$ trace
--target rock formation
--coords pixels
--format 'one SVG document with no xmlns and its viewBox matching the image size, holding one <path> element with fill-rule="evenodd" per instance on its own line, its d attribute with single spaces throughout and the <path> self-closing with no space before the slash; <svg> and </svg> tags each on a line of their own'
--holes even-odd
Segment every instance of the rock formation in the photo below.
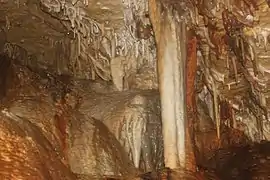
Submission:
<svg viewBox="0 0 270 180">
<path fill-rule="evenodd" d="M 62 169 L 62 165 L 69 164 L 73 172 L 83 175 L 116 175 L 135 172 L 135 168 L 141 171 L 154 171 L 166 167 L 173 169 L 183 168 L 188 170 L 180 172 L 193 172 L 218 149 L 270 140 L 269 105 L 269 36 L 270 32 L 268 18 L 270 12 L 269 1 L 263 0 L 129 0 L 94 1 L 90 0 L 18 0 L 14 1 L 0 0 L 0 107 L 3 112 L 0 123 L 5 133 L 0 138 L 3 142 L 12 130 L 10 123 L 23 127 L 25 133 L 31 131 L 23 126 L 29 126 L 42 132 L 42 138 L 46 139 L 52 147 L 63 153 L 63 162 L 51 167 Z M 87 166 L 91 158 L 104 162 L 105 169 L 92 170 L 98 163 Z M 104 150 L 104 154 L 96 154 L 97 149 Z M 76 152 L 89 152 L 80 157 Z M 63 170 L 68 178 L 72 172 Z M 14 145 L 17 140 L 11 139 L 9 143 Z M 89 148 L 80 148 L 80 142 Z M 25 119 L 26 124 L 17 124 Z M 33 137 L 35 144 L 41 143 Z M 51 174 L 52 179 L 60 176 Z M 115 154 L 118 160 L 112 162 Z M 44 155 L 54 150 L 50 148 Z M 19 132 L 13 136 L 21 137 Z M 80 165 L 73 164 L 80 160 Z M 37 148 L 33 145 L 29 149 Z M 208 162 L 209 168 L 212 162 Z"/>
</svg>

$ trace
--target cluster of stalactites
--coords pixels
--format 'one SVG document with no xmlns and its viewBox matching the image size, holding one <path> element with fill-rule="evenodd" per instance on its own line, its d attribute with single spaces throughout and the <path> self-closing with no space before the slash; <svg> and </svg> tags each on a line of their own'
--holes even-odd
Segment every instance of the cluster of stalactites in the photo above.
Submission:
<svg viewBox="0 0 270 180">
<path fill-rule="evenodd" d="M 70 22 L 70 29 L 75 41 L 72 46 L 72 54 L 71 65 L 73 73 L 84 73 L 79 76 L 83 76 L 88 79 L 95 79 L 96 75 L 107 81 L 112 79 L 111 61 L 114 63 L 113 67 L 122 68 L 123 74 L 127 74 L 129 72 L 134 72 L 139 68 L 146 63 L 152 67 L 155 67 L 155 54 L 154 41 L 152 36 L 152 32 L 149 19 L 147 14 L 148 10 L 148 2 L 143 0 L 122 1 L 123 8 L 124 26 L 117 29 L 107 26 L 106 22 L 103 24 L 92 19 L 87 12 L 88 0 L 83 1 L 79 0 L 67 1 L 69 0 L 58 0 L 53 1 L 41 0 L 41 3 L 47 7 L 52 13 L 62 13 Z M 119 60 L 118 56 L 125 57 Z M 118 60 L 114 60 L 115 57 Z"/>
<path fill-rule="evenodd" d="M 265 62 L 270 55 L 267 51 L 268 41 L 270 30 L 267 19 L 269 15 L 269 6 L 268 1 L 262 0 L 258 1 L 250 0 L 227 0 L 223 1 L 219 0 L 198 0 L 193 4 L 194 8 L 190 13 L 192 25 L 195 28 L 197 35 L 200 39 L 200 51 L 198 59 L 199 65 L 204 75 L 205 86 L 211 92 L 213 105 L 210 110 L 214 120 L 216 121 L 217 129 L 220 127 L 220 113 L 221 109 L 219 99 L 225 99 L 231 104 L 231 108 L 238 113 L 244 109 L 238 110 L 232 107 L 239 101 L 234 98 L 227 98 L 225 92 L 233 93 L 238 87 L 242 88 L 241 84 L 247 87 L 251 86 L 252 93 L 257 96 L 256 101 L 261 106 L 265 107 L 266 98 L 264 93 L 261 93 L 268 81 L 265 75 L 269 70 Z M 260 72 L 263 76 L 259 77 Z M 248 85 L 243 83 L 249 82 Z M 262 117 L 268 116 L 263 114 Z M 244 65 L 244 68 L 240 68 Z M 261 61 L 259 60 L 261 56 Z M 248 106 L 244 104 L 243 106 Z M 219 129 L 218 134 L 219 137 Z"/>
</svg>

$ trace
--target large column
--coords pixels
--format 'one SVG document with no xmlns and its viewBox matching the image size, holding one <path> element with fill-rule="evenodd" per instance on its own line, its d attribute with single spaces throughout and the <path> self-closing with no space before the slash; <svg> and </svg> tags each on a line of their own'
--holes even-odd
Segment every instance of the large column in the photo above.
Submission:
<svg viewBox="0 0 270 180">
<path fill-rule="evenodd" d="M 165 166 L 174 169 L 180 166 L 189 168 L 186 163 L 187 158 L 189 158 L 190 154 L 189 152 L 193 152 L 190 139 L 188 128 L 186 121 L 186 78 L 187 40 L 186 23 L 175 15 L 173 16 L 169 8 L 160 3 L 158 0 L 149 0 L 150 17 L 155 35 L 157 50 L 158 69 L 159 87 L 160 95 L 161 99 L 162 117 L 163 128 L 164 148 Z"/>
</svg>

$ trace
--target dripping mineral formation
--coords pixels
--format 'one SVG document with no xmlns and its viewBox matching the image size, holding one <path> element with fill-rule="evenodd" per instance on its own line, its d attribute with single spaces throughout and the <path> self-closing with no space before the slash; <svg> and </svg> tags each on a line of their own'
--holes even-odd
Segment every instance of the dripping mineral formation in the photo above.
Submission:
<svg viewBox="0 0 270 180">
<path fill-rule="evenodd" d="M 0 179 L 75 179 L 83 180 L 94 179 L 221 179 L 228 180 L 269 179 L 270 155 L 270 112 L 269 108 L 270 56 L 270 19 L 270 8 L 268 0 L 113 0 L 109 1 L 77 0 L 0 0 Z"/>
</svg>

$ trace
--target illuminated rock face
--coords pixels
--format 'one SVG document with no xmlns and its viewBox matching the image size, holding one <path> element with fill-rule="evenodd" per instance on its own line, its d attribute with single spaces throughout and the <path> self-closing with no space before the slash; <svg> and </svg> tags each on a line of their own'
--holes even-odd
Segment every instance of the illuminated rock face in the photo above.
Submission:
<svg viewBox="0 0 270 180">
<path fill-rule="evenodd" d="M 134 175 L 135 169 L 123 148 L 114 136 L 101 121 L 90 118 L 81 114 L 75 110 L 62 99 L 65 94 L 63 90 L 63 84 L 51 81 L 48 77 L 42 77 L 30 71 L 26 68 L 12 64 L 11 71 L 8 73 L 13 75 L 11 86 L 7 90 L 6 96 L 2 99 L 1 110 L 1 130 L 4 134 L 0 136 L 2 143 L 7 142 L 6 146 L 2 147 L 1 152 L 0 161 L 6 169 L 1 168 L 0 172 L 7 177 L 20 176 L 19 172 L 25 170 L 25 174 L 21 173 L 22 178 L 28 178 L 28 176 L 39 176 L 38 179 L 48 179 L 51 175 L 53 179 L 59 179 L 68 177 L 72 178 L 73 174 L 82 174 L 90 177 L 111 176 L 119 176 Z M 14 173 L 8 174 L 9 168 L 14 168 Z M 27 160 L 26 165 L 22 164 L 23 162 L 19 158 Z M 45 171 L 53 171 L 50 175 Z M 19 148 L 16 150 L 16 143 Z M 9 157 L 13 162 L 8 161 Z"/>
<path fill-rule="evenodd" d="M 154 171 L 163 167 L 164 166 L 163 159 L 163 148 L 162 129 L 160 115 L 160 103 L 158 93 L 159 92 L 151 90 L 141 91 L 132 91 L 108 93 L 104 94 L 92 92 L 85 89 L 84 93 L 81 93 L 85 100 L 81 103 L 79 110 L 82 114 L 93 117 L 104 123 L 109 130 L 116 138 L 124 148 L 125 151 L 129 156 L 135 166 L 146 172 Z"/>
<path fill-rule="evenodd" d="M 70 180 L 74 180 L 75 176 L 71 172 L 64 164 L 61 160 L 60 154 L 56 151 L 48 140 L 43 134 L 43 133 L 37 126 L 26 119 L 17 117 L 7 111 L 2 111 L 0 115 L 0 126 L 1 130 L 0 137 L 1 146 L 0 161 L 1 168 L 0 169 L 0 174 L 1 178 L 6 179 L 36 179 L 45 180 L 49 179 L 58 180 L 65 179 Z"/>
<path fill-rule="evenodd" d="M 177 128 L 166 135 L 166 124 L 169 122 L 177 127 L 175 123 L 180 122 L 185 122 L 185 120 L 174 120 L 173 114 L 177 114 L 173 109 L 179 99 L 170 98 L 171 93 L 177 98 L 177 93 L 182 91 L 175 91 L 172 87 L 176 87 L 178 83 L 173 83 L 173 79 L 177 79 L 173 72 L 177 72 L 170 67 L 177 66 L 177 62 L 173 62 L 177 57 L 173 57 L 174 53 L 179 53 L 183 51 L 183 46 L 174 51 L 173 49 L 177 47 L 173 39 L 179 38 L 184 41 L 180 34 L 175 35 L 174 24 L 178 24 L 175 21 L 171 20 L 187 10 L 186 14 L 177 19 L 179 23 L 184 16 L 188 27 L 193 28 L 199 40 L 199 46 L 197 55 L 199 76 L 197 82 L 200 86 L 196 86 L 197 92 L 203 92 L 206 96 L 199 96 L 208 110 L 207 114 L 209 114 L 216 127 L 217 138 L 221 139 L 221 132 L 220 128 L 226 124 L 231 127 L 236 128 L 242 131 L 253 141 L 258 141 L 269 138 L 269 132 L 267 97 L 268 67 L 267 63 L 268 53 L 268 39 L 269 33 L 266 17 L 268 17 L 269 7 L 266 1 L 255 2 L 253 1 L 199 1 L 194 4 L 171 2 L 152 1 L 150 6 L 152 23 L 154 28 L 157 43 L 159 78 L 163 117 L 163 131 L 165 146 L 165 162 L 171 167 L 176 167 L 177 162 L 174 160 L 179 152 L 179 147 L 175 148 L 184 141 L 176 142 L 179 136 L 170 137 L 178 132 Z M 187 72 L 183 73 L 184 70 L 180 70 L 181 76 L 187 75 L 189 70 L 187 65 Z M 186 90 L 188 85 L 183 83 L 180 90 Z M 185 57 L 183 59 L 182 53 L 178 57 L 178 61 L 182 62 Z M 166 25 L 166 22 L 170 22 L 170 26 Z M 171 160 L 166 160 L 166 154 L 169 158 Z M 183 4 L 186 8 L 180 9 Z M 186 113 L 185 109 L 180 112 Z M 178 82 L 182 82 L 179 77 Z M 171 36 L 175 37 L 170 39 Z"/>
<path fill-rule="evenodd" d="M 70 123 L 68 142 L 67 153 L 67 158 L 69 162 L 72 172 L 79 174 L 88 175 L 93 177 L 114 176 L 131 176 L 135 174 L 135 169 L 124 150 L 120 144 L 114 136 L 106 127 L 103 123 L 98 120 L 91 118 L 86 118 L 82 115 L 74 115 Z"/>
<path fill-rule="evenodd" d="M 67 75 L 79 78 L 96 80 L 101 79 L 113 84 L 109 92 L 122 91 L 134 89 L 159 89 L 160 93 L 164 144 L 165 144 L 165 165 L 174 168 L 180 166 L 190 166 L 194 163 L 192 146 L 193 128 L 197 121 L 196 116 L 196 107 L 195 95 L 201 101 L 206 110 L 207 115 L 213 123 L 218 138 L 223 138 L 221 129 L 224 124 L 242 131 L 253 141 L 258 141 L 270 138 L 269 113 L 269 50 L 269 1 L 240 0 L 158 1 L 122 1 L 118 0 L 110 1 L 101 1 L 41 0 L 37 2 L 24 0 L 14 1 L 1 0 L 0 5 L 0 51 L 7 55 L 15 61 L 38 71 L 42 69 L 57 75 Z M 137 149 L 130 153 L 134 162 L 139 167 L 140 144 L 138 139 L 144 138 L 146 121 L 132 121 L 138 123 L 132 135 L 125 139 L 133 138 L 127 149 L 136 144 Z M 109 118 L 101 119 L 117 138 L 120 142 L 120 125 L 109 122 Z M 139 95 L 129 99 L 130 103 L 137 98 L 144 104 L 145 99 Z M 145 139 L 146 144 L 154 144 L 163 137 L 159 137 L 150 141 Z M 99 108 L 108 105 L 102 102 Z M 117 126 L 116 130 L 109 127 L 112 125 Z M 0 86 L 6 83 L 0 80 Z M 137 110 L 131 113 L 138 115 Z M 4 64 L 0 63 L 0 71 Z M 193 81 L 197 72 L 196 82 Z M 149 68 L 149 72 L 142 71 Z M 124 122 L 121 118 L 117 122 Z M 127 129 L 126 134 L 131 133 Z M 120 114 L 124 115 L 124 110 Z"/>
<path fill-rule="evenodd" d="M 205 6 L 202 0 L 199 6 L 207 8 L 198 8 L 199 16 L 198 26 L 203 28 L 197 32 L 201 39 L 201 54 L 199 66 L 203 76 L 204 82 L 209 91 L 208 93 L 217 94 L 217 101 L 213 95 L 211 101 L 207 100 L 205 95 L 202 99 L 208 107 L 210 116 L 217 124 L 225 122 L 242 131 L 253 141 L 259 141 L 263 139 L 269 139 L 268 107 L 267 103 L 268 65 L 267 60 L 269 55 L 268 48 L 268 40 L 269 32 L 268 21 L 269 7 L 266 1 L 261 1 L 257 2 L 251 1 L 231 1 L 225 2 L 213 1 L 212 6 Z M 229 106 L 222 106 L 223 102 L 227 102 Z M 214 82 L 216 89 L 209 85 Z M 207 24 L 206 30 L 203 24 Z M 214 101 L 214 106 L 210 105 Z"/>
</svg>

